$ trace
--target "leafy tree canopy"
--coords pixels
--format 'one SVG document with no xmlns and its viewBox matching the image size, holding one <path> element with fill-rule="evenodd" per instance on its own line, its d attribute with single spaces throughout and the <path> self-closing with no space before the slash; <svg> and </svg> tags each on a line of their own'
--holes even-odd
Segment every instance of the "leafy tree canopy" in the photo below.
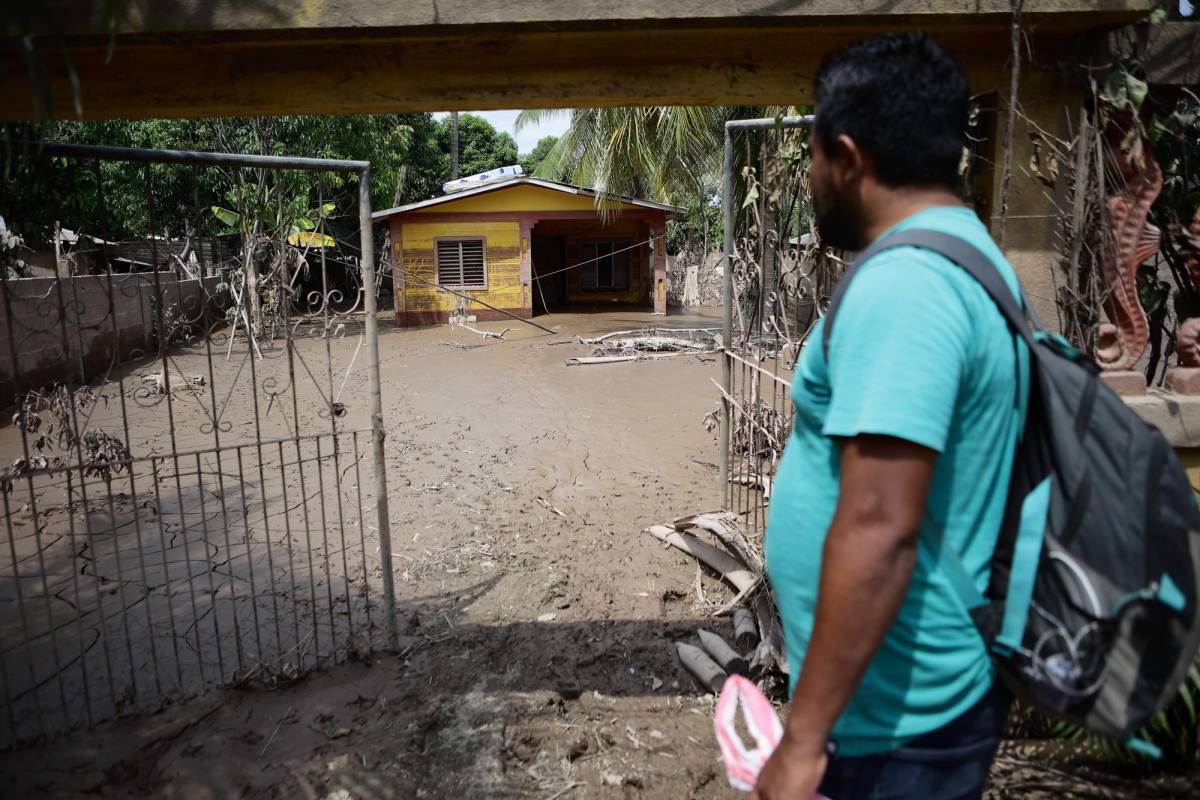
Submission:
<svg viewBox="0 0 1200 800">
<path fill-rule="evenodd" d="M 519 162 L 525 175 L 534 175 L 558 142 L 558 136 L 549 135 L 539 139 L 531 152 L 520 156 Z"/>
<path fill-rule="evenodd" d="M 372 206 L 378 208 L 423 199 L 439 193 L 449 155 L 439 144 L 439 126 L 430 113 L 344 116 L 299 116 L 198 120 L 127 120 L 92 122 L 51 122 L 29 137 L 53 141 L 107 145 L 368 160 L 372 163 Z M 0 213 L 32 243 L 44 242 L 55 220 L 74 230 L 117 240 L 156 234 L 218 233 L 227 227 L 211 210 L 213 206 L 231 208 L 247 204 L 242 187 L 246 171 L 173 165 L 136 165 L 120 162 L 99 162 L 102 193 L 98 192 L 94 162 L 56 158 L 13 156 L 0 177 Z M 272 175 L 293 214 L 302 215 L 316 209 L 322 201 L 335 203 L 330 216 L 343 219 L 346 228 L 357 227 L 357 182 L 353 176 L 290 172 Z"/>
<path fill-rule="evenodd" d="M 518 164 L 518 151 L 515 141 L 508 133 L 499 131 L 482 117 L 470 114 L 459 114 L 460 174 L 464 177 L 501 167 Z M 443 156 L 441 174 L 448 179 L 450 168 L 450 118 L 447 116 L 437 122 L 437 144 Z"/>
</svg>

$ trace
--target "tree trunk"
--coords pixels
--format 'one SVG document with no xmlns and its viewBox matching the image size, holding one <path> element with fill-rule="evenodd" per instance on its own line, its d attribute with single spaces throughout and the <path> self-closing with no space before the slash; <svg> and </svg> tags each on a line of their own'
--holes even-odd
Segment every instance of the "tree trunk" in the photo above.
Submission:
<svg viewBox="0 0 1200 800">
<path fill-rule="evenodd" d="M 70 270 L 63 256 L 61 244 L 62 240 L 60 223 L 57 219 L 54 224 L 53 238 L 56 276 L 60 279 L 70 277 Z"/>
<path fill-rule="evenodd" d="M 248 333 L 253 338 L 257 336 L 262 327 L 261 306 L 259 294 L 259 281 L 258 270 L 255 255 L 255 247 L 259 225 L 258 221 L 256 220 L 248 242 L 245 246 L 245 271 L 246 291 L 243 300 L 244 305 L 248 310 L 251 329 Z"/>
<path fill-rule="evenodd" d="M 451 126 L 450 161 L 450 180 L 457 180 L 460 176 L 459 112 L 450 112 L 450 119 Z"/>
<path fill-rule="evenodd" d="M 380 256 L 377 262 L 379 266 L 377 282 L 380 286 L 392 276 L 394 263 L 392 250 L 391 227 L 389 223 L 385 228 Z M 398 207 L 401 203 L 407 172 L 407 165 L 401 165 L 397 172 L 397 178 L 393 201 L 393 207 Z"/>
</svg>

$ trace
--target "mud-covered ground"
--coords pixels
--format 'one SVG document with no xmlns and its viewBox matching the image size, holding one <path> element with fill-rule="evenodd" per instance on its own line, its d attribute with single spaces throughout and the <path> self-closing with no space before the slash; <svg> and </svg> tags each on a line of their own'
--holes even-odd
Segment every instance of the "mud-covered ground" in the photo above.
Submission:
<svg viewBox="0 0 1200 800">
<path fill-rule="evenodd" d="M 460 329 L 385 330 L 381 338 L 391 519 L 401 638 L 400 650 L 326 669 L 282 686 L 217 689 L 154 714 L 120 721 L 0 755 L 6 796 L 326 798 L 722 798 L 739 796 L 727 785 L 712 732 L 713 697 L 698 689 L 677 666 L 672 643 L 704 627 L 728 634 L 728 623 L 708 614 L 731 594 L 687 559 L 642 532 L 645 527 L 716 506 L 716 442 L 701 420 L 715 405 L 716 359 L 688 356 L 649 362 L 567 367 L 566 358 L 587 353 L 572 337 L 664 322 L 638 311 L 539 317 L 560 332 L 551 336 L 514 322 L 481 324 L 480 329 L 509 330 L 505 340 L 482 339 Z M 1038 757 L 1013 750 L 1005 762 L 995 797 L 1065 796 L 1066 778 L 1036 766 Z M 716 311 L 668 317 L 665 324 L 681 327 L 720 324 Z M 344 387 L 347 405 L 363 405 L 366 376 L 358 369 Z"/>
<path fill-rule="evenodd" d="M 174 796 L 324 797 L 342 787 L 356 797 L 641 796 L 729 796 L 711 732 L 712 698 L 699 692 L 675 664 L 672 643 L 704 625 L 722 631 L 727 622 L 707 618 L 707 609 L 729 594 L 708 576 L 703 579 L 707 606 L 692 589 L 696 567 L 643 532 L 644 527 L 715 506 L 715 440 L 700 420 L 714 405 L 716 360 L 687 356 L 650 362 L 567 367 L 566 358 L 587 353 L 572 337 L 663 322 L 638 311 L 539 317 L 561 333 L 552 336 L 518 324 L 480 324 L 491 331 L 511 327 L 504 341 L 480 338 L 461 329 L 385 330 L 381 340 L 394 561 L 400 608 L 401 651 L 323 671 L 279 689 L 220 689 L 151 716 L 112 723 L 46 745 L 6 754 L 1 766 L 14 792 Z M 346 405 L 362 405 L 366 376 L 357 369 L 344 390 Z M 714 313 L 669 317 L 669 326 L 719 325 Z"/>
</svg>

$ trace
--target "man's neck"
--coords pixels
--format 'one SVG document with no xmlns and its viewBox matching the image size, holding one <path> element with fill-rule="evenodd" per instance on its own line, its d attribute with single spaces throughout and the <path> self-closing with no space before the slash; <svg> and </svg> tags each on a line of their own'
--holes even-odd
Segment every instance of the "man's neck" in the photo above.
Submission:
<svg viewBox="0 0 1200 800">
<path fill-rule="evenodd" d="M 938 188 L 923 188 L 893 189 L 877 187 L 865 230 L 867 243 L 872 242 L 895 225 L 913 215 L 929 208 L 950 206 L 955 207 L 963 207 L 964 203 L 958 196 L 947 190 Z"/>
</svg>

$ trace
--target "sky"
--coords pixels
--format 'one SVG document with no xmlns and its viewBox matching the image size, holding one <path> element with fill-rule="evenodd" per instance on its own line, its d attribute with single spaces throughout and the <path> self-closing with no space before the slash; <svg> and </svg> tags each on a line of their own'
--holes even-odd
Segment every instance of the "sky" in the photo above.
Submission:
<svg viewBox="0 0 1200 800">
<path fill-rule="evenodd" d="M 516 141 L 519 153 L 524 154 L 529 153 L 540 138 L 548 135 L 561 136 L 569 126 L 569 118 L 567 114 L 557 115 L 534 126 L 530 126 L 518 133 L 514 127 L 519 110 L 497 110 L 495 111 L 477 111 L 467 112 L 484 118 L 499 130 L 509 133 Z M 438 119 L 447 116 L 446 111 L 433 114 Z"/>
</svg>

